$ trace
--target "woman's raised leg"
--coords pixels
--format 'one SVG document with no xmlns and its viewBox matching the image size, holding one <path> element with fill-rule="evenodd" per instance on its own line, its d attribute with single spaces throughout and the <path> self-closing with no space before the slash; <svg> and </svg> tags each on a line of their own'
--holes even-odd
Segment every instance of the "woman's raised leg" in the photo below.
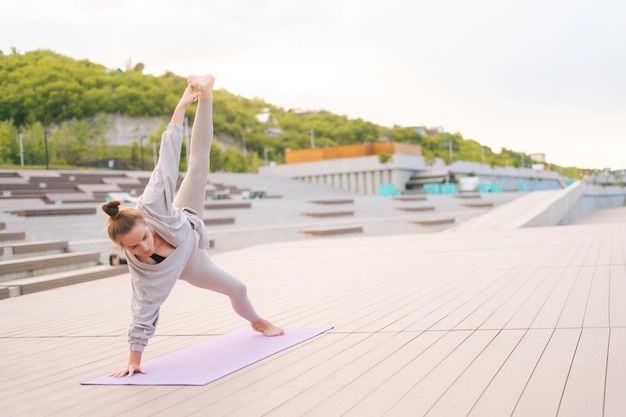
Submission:
<svg viewBox="0 0 626 417">
<path fill-rule="evenodd" d="M 193 88 L 200 91 L 195 117 L 192 129 L 189 153 L 188 169 L 174 201 L 174 206 L 179 208 L 188 207 L 193 209 L 201 215 L 204 208 L 205 192 L 209 169 L 211 144 L 213 139 L 212 96 L 214 77 L 206 74 L 206 76 L 190 76 L 188 82 Z"/>
</svg>

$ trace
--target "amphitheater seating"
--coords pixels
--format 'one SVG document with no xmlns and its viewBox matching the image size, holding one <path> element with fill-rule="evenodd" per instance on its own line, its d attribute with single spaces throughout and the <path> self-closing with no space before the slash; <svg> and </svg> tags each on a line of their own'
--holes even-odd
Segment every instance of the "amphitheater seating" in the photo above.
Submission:
<svg viewBox="0 0 626 417">
<path fill-rule="evenodd" d="M 45 204 L 53 204 L 99 202 L 107 200 L 107 194 L 126 193 L 134 198 L 138 197 L 142 193 L 150 178 L 150 172 L 130 172 L 113 171 L 75 172 L 25 170 L 0 173 L 0 199 L 36 199 Z M 213 195 L 220 199 L 231 199 L 239 196 L 250 195 L 256 198 L 280 198 L 280 196 L 271 196 L 265 192 L 242 190 L 237 187 L 216 183 L 211 183 L 207 185 L 205 198 Z M 238 203 L 234 206 L 216 207 L 214 208 L 238 208 L 249 207 Z M 180 174 L 177 180 L 177 187 L 181 185 L 184 175 Z"/>
<path fill-rule="evenodd" d="M 115 195 L 126 195 L 134 199 L 142 193 L 150 178 L 150 172 L 75 172 L 24 170 L 19 170 L 12 172 L 0 172 L 0 200 L 15 200 L 15 205 L 5 204 L 10 208 L 7 212 L 13 215 L 26 217 L 67 215 L 96 214 L 98 207 L 76 207 L 74 203 L 99 203 Z M 0 222 L 0 253 L 5 259 L 0 262 L 0 299 L 21 295 L 125 273 L 128 269 L 126 265 L 117 266 L 101 265 L 102 253 L 92 251 L 69 252 L 69 241 L 18 242 L 26 238 L 26 233 L 19 231 L 4 231 L 6 225 Z M 237 199 L 206 204 L 206 209 L 252 208 L 251 202 L 238 200 L 249 191 L 221 184 L 207 184 L 207 196 L 212 192 L 221 192 Z M 206 225 L 235 224 L 234 216 L 204 219 Z M 281 197 L 257 193 L 253 193 L 254 197 L 273 198 Z M 215 247 L 215 239 L 209 239 L 209 247 Z M 184 175 L 178 175 L 177 186 L 182 182 Z"/>
</svg>

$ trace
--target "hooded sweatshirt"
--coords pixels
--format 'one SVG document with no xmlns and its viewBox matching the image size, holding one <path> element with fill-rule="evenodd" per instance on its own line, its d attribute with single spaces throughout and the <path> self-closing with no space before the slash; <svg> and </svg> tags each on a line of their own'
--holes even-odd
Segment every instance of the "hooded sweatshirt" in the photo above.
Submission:
<svg viewBox="0 0 626 417">
<path fill-rule="evenodd" d="M 129 251 L 125 251 L 131 277 L 132 293 L 131 309 L 132 313 L 132 321 L 128 330 L 130 350 L 142 352 L 155 331 L 159 316 L 160 307 L 167 298 L 186 266 L 188 261 L 195 251 L 209 249 L 207 230 L 199 214 L 190 208 L 178 208 L 173 206 L 174 197 L 179 173 L 178 169 L 183 137 L 183 126 L 170 123 L 162 136 L 159 160 L 144 191 L 136 203 L 136 209 L 144 215 L 146 222 L 155 232 L 175 249 L 164 261 L 154 265 L 141 262 Z"/>
</svg>

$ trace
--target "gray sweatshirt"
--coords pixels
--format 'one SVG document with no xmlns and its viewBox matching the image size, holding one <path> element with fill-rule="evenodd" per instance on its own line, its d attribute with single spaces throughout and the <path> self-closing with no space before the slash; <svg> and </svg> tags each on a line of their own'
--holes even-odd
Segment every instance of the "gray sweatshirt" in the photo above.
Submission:
<svg viewBox="0 0 626 417">
<path fill-rule="evenodd" d="M 163 261 L 154 265 L 141 262 L 130 251 L 124 251 L 129 265 L 132 288 L 132 322 L 128 328 L 130 350 L 142 352 L 155 331 L 159 316 L 160 307 L 166 299 L 185 268 L 192 254 L 199 250 L 206 250 L 208 246 L 208 235 L 204 224 L 198 213 L 189 208 L 178 208 L 173 206 L 174 196 L 178 178 L 178 169 L 182 142 L 183 126 L 170 123 L 162 136 L 159 160 L 143 193 L 135 206 L 145 217 L 147 223 L 161 237 L 176 249 Z"/>
</svg>

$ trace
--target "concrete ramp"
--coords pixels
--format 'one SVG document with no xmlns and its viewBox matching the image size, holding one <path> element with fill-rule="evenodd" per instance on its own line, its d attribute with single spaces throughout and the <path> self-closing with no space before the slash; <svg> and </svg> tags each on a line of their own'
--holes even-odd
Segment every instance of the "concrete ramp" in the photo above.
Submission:
<svg viewBox="0 0 626 417">
<path fill-rule="evenodd" d="M 558 190 L 535 191 L 497 207 L 480 216 L 471 219 L 447 231 L 454 231 L 513 229 L 525 227 L 555 226 L 559 223 L 582 196 L 584 188 L 582 183 L 576 182 L 568 187 Z"/>
</svg>

